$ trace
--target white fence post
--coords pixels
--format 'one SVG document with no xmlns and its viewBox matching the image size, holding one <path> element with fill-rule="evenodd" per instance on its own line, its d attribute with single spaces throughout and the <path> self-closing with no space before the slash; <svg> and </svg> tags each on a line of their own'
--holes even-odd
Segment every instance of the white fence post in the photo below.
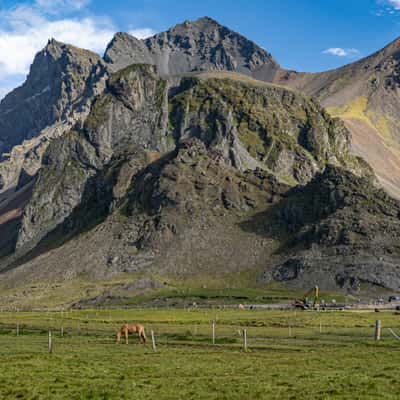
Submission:
<svg viewBox="0 0 400 400">
<path fill-rule="evenodd" d="M 154 353 L 156 350 L 156 345 L 155 338 L 153 330 L 151 330 L 151 332 L 152 346 Z"/>
<path fill-rule="evenodd" d="M 52 351 L 52 337 L 51 332 L 49 329 L 48 336 L 48 351 L 51 355 Z"/>
<path fill-rule="evenodd" d="M 213 321 L 212 326 L 212 344 L 215 345 L 215 321 Z"/>
<path fill-rule="evenodd" d="M 247 330 L 245 329 L 243 329 L 243 348 L 245 352 L 247 349 Z"/>
<path fill-rule="evenodd" d="M 380 340 L 381 336 L 381 322 L 380 320 L 376 320 L 375 323 L 375 341 Z"/>
</svg>

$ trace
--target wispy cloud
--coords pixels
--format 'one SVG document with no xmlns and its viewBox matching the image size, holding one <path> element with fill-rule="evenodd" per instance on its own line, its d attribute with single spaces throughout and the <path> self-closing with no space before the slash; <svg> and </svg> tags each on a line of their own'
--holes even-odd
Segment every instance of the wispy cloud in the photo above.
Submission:
<svg viewBox="0 0 400 400">
<path fill-rule="evenodd" d="M 360 51 L 359 50 L 354 48 L 349 48 L 333 47 L 325 50 L 321 53 L 324 54 L 331 55 L 339 57 L 356 57 L 360 55 Z"/>
<path fill-rule="evenodd" d="M 36 0 L 33 4 L 42 10 L 51 13 L 57 14 L 61 12 L 75 11 L 80 10 L 86 7 L 90 4 L 91 0 Z"/>
<path fill-rule="evenodd" d="M 400 0 L 388 0 L 388 4 L 392 6 L 394 9 L 399 10 L 400 10 Z"/>
<path fill-rule="evenodd" d="M 377 4 L 379 8 L 373 12 L 374 15 L 380 17 L 391 16 L 395 16 L 397 17 L 400 13 L 400 0 L 376 0 L 376 4 Z"/>
</svg>

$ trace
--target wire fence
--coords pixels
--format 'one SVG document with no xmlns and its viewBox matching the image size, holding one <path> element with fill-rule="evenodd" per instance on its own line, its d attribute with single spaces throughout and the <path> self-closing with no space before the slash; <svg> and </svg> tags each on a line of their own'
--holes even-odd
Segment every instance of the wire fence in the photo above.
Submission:
<svg viewBox="0 0 400 400">
<path fill-rule="evenodd" d="M 210 321 L 206 322 L 179 322 L 175 323 L 167 322 L 150 322 L 145 324 L 148 342 L 151 347 L 152 341 L 151 332 L 153 332 L 154 341 L 153 345 L 158 351 L 166 346 L 193 346 L 208 349 L 267 350 L 272 346 L 299 346 L 350 345 L 356 341 L 372 341 L 377 339 L 376 325 L 346 327 L 318 324 L 310 326 L 302 326 L 298 324 L 265 325 L 257 326 L 256 322 L 245 322 L 235 323 Z M 79 351 L 82 344 L 93 346 L 115 345 L 115 334 L 123 321 L 115 321 L 103 319 L 94 320 L 78 318 L 53 319 L 43 320 L 19 321 L 15 323 L 5 322 L 0 322 L 0 355 L 5 352 L 22 353 L 45 353 L 50 351 L 59 353 Z M 399 340 L 395 336 L 400 333 L 398 327 L 386 326 L 381 330 L 380 339 Z M 139 337 L 132 333 L 129 337 L 129 344 L 139 344 Z M 49 331 L 51 335 L 51 347 L 49 343 Z M 124 343 L 124 336 L 120 343 Z"/>
</svg>

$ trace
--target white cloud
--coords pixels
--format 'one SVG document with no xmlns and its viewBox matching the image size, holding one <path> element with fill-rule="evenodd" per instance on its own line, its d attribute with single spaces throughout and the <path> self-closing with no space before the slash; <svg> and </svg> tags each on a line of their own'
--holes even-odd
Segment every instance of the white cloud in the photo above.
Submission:
<svg viewBox="0 0 400 400">
<path fill-rule="evenodd" d="M 353 48 L 342 48 L 339 47 L 335 48 L 329 48 L 323 51 L 322 54 L 326 54 L 335 56 L 340 57 L 354 57 L 360 54 L 360 50 Z"/>
<path fill-rule="evenodd" d="M 400 10 L 400 0 L 388 0 L 388 2 L 394 9 L 399 10 Z"/>
<path fill-rule="evenodd" d="M 373 12 L 373 14 L 379 17 L 390 16 L 398 16 L 400 12 L 400 0 L 376 0 L 376 4 L 380 7 L 377 11 Z"/>
<path fill-rule="evenodd" d="M 44 47 L 48 39 L 53 37 L 62 42 L 70 43 L 80 47 L 92 50 L 101 53 L 113 35 L 115 30 L 111 22 L 103 19 L 94 17 L 61 19 L 50 20 L 44 15 L 29 7 L 23 6 L 14 9 L 2 15 L 3 24 L 0 24 L 0 77 L 6 74 L 26 74 L 33 59 L 35 54 Z M 1 25 L 6 25 L 4 29 Z"/>
<path fill-rule="evenodd" d="M 92 0 L 33 0 L 29 3 L 20 3 L 9 9 L 0 9 L 0 99 L 11 89 L 23 82 L 35 55 L 39 51 L 45 46 L 49 38 L 54 38 L 60 41 L 97 52 L 102 54 L 117 29 L 109 18 L 97 16 L 89 13 L 87 7 Z M 153 35 L 154 31 L 149 28 L 133 29 L 129 32 L 140 39 Z"/>
<path fill-rule="evenodd" d="M 139 28 L 135 29 L 132 29 L 128 31 L 129 34 L 139 39 L 144 39 L 152 36 L 156 34 L 156 33 L 157 32 L 150 28 Z"/>
</svg>

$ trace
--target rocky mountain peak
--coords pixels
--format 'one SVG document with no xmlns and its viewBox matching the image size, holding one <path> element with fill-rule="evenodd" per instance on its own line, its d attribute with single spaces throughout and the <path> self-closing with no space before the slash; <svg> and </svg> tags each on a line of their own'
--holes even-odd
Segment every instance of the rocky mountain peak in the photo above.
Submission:
<svg viewBox="0 0 400 400">
<path fill-rule="evenodd" d="M 128 66 L 134 64 L 155 64 L 146 46 L 142 41 L 127 33 L 121 32 L 117 32 L 107 47 L 104 56 L 104 60 L 112 71 L 117 71 L 123 69 Z"/>
<path fill-rule="evenodd" d="M 161 74 L 174 75 L 189 72 L 211 70 L 223 70 L 234 71 L 253 76 L 259 70 L 261 76 L 272 78 L 279 66 L 270 54 L 254 43 L 238 33 L 231 30 L 208 17 L 204 17 L 194 21 L 186 21 L 175 26 L 166 32 L 160 33 L 145 40 L 145 44 L 153 55 Z"/>
<path fill-rule="evenodd" d="M 173 27 L 167 31 L 141 41 L 126 33 L 117 33 L 108 46 L 104 58 L 113 71 L 124 68 L 133 63 L 142 63 L 155 64 L 162 76 L 173 76 L 193 72 L 216 70 L 223 70 L 239 72 L 262 80 L 272 80 L 276 73 L 280 68 L 278 64 L 270 54 L 250 40 L 226 27 L 209 17 L 203 17 L 194 21 L 186 21 Z"/>
<path fill-rule="evenodd" d="M 201 25 L 206 25 L 204 24 L 213 25 L 220 25 L 216 20 L 208 16 L 203 16 L 195 21 L 196 24 Z"/>
<path fill-rule="evenodd" d="M 72 63 L 94 63 L 98 62 L 101 58 L 98 54 L 89 50 L 79 48 L 70 44 L 64 43 L 57 40 L 51 37 L 43 49 L 37 53 L 31 67 L 31 73 L 33 67 L 34 71 L 36 66 L 42 67 L 39 62 L 39 60 L 44 59 L 48 60 L 50 62 L 56 62 L 61 61 L 65 64 Z"/>
<path fill-rule="evenodd" d="M 0 165 L 0 178 L 2 182 L 0 192 L 20 186 L 20 176 L 34 176 L 41 165 L 41 158 L 51 138 L 58 137 L 68 130 L 79 120 L 84 119 L 90 108 L 91 99 L 103 90 L 108 72 L 105 64 L 98 55 L 90 51 L 82 49 L 51 39 L 43 49 L 36 56 L 31 66 L 29 74 L 24 84 L 7 95 L 0 104 L 0 154 L 3 153 L 3 161 Z"/>
<path fill-rule="evenodd" d="M 47 44 L 42 51 L 43 52 L 47 53 L 52 54 L 62 53 L 64 47 L 65 49 L 66 45 L 67 44 L 58 41 L 54 38 L 50 38 L 47 43 Z"/>
<path fill-rule="evenodd" d="M 228 30 L 230 29 L 225 27 L 217 21 L 207 16 L 205 16 L 193 21 L 187 20 L 172 27 L 169 31 L 176 31 L 195 30 L 199 30 L 206 31 L 210 30 L 223 28 Z"/>
<path fill-rule="evenodd" d="M 88 77 L 92 74 L 96 74 L 96 66 L 102 63 L 101 58 L 95 53 L 56 41 L 55 39 L 51 39 L 42 51 L 35 56 L 25 83 L 8 94 L 0 104 L 0 153 L 8 151 L 15 145 L 21 144 L 23 140 L 38 136 L 41 130 L 67 116 L 71 110 L 75 102 L 80 100 L 86 89 Z"/>
</svg>

